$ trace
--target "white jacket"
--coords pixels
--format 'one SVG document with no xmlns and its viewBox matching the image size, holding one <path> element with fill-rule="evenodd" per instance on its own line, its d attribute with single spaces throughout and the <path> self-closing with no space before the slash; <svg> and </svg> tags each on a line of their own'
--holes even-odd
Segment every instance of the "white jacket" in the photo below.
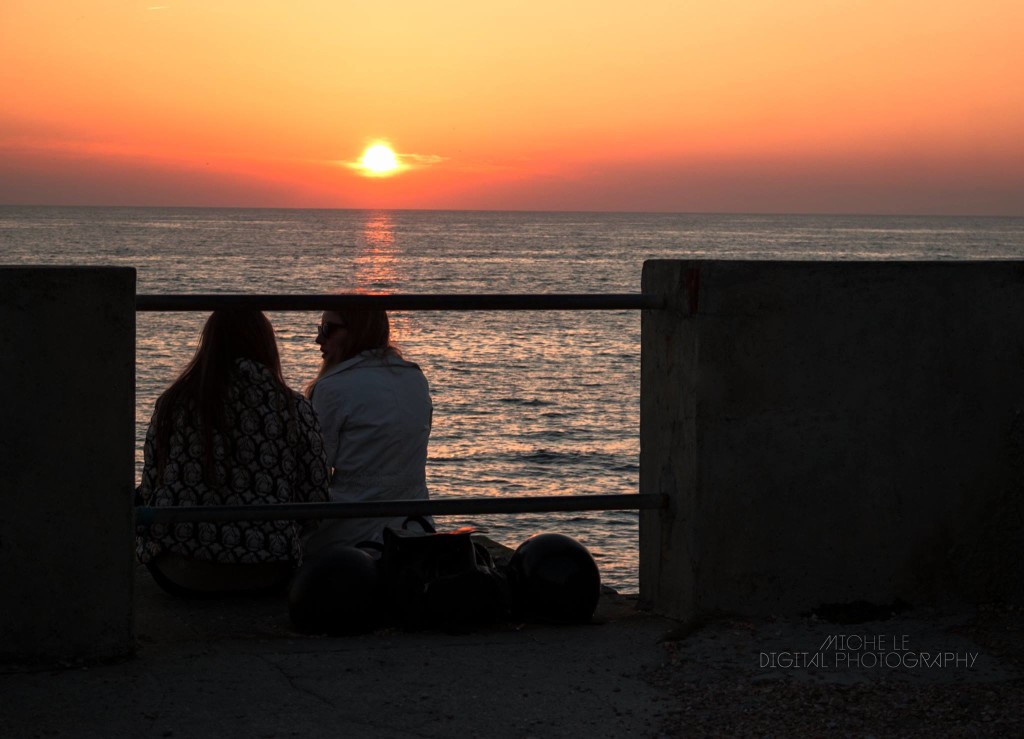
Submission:
<svg viewBox="0 0 1024 739">
<path fill-rule="evenodd" d="M 417 365 L 403 360 L 394 352 L 383 354 L 367 351 L 336 365 L 317 381 L 311 399 L 320 423 L 328 463 L 333 469 L 329 492 L 331 501 L 347 502 L 420 499 L 428 498 L 425 474 L 428 441 L 432 420 L 432 404 L 426 379 Z M 384 526 L 401 526 L 406 516 L 392 518 L 364 519 L 337 519 L 326 521 L 309 546 L 315 549 L 327 541 L 355 545 L 362 541 L 381 541 Z"/>
</svg>

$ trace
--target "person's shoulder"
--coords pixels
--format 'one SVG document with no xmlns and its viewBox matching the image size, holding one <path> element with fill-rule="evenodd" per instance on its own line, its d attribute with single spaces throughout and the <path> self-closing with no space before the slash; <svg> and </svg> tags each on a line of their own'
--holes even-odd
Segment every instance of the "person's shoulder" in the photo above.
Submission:
<svg viewBox="0 0 1024 739">
<path fill-rule="evenodd" d="M 281 393 L 283 391 L 290 395 L 295 395 L 301 397 L 301 394 L 281 382 L 272 370 L 265 365 L 255 360 L 244 358 L 235 359 L 235 370 L 232 377 L 232 382 L 236 387 L 256 387 L 261 389 L 265 392 Z"/>
<path fill-rule="evenodd" d="M 293 390 L 289 390 L 290 395 L 293 407 L 303 423 L 316 425 L 318 428 L 317 413 L 311 400 L 301 393 Z"/>
<path fill-rule="evenodd" d="M 234 363 L 235 377 L 244 381 L 254 382 L 259 383 L 269 381 L 273 379 L 273 373 L 264 364 L 248 358 L 237 358 Z"/>
<path fill-rule="evenodd" d="M 288 393 L 295 407 L 301 411 L 306 410 L 312 411 L 313 408 L 311 400 L 309 399 L 303 394 L 298 391 L 292 389 L 288 389 Z"/>
<path fill-rule="evenodd" d="M 368 355 L 367 365 L 375 367 L 407 369 L 421 370 L 418 364 L 406 358 L 398 350 L 390 348 L 382 351 L 379 350 L 363 353 Z"/>
<path fill-rule="evenodd" d="M 347 392 L 352 388 L 362 386 L 367 382 L 373 382 L 371 378 L 378 377 L 382 371 L 389 372 L 411 369 L 423 374 L 418 365 L 402 358 L 398 353 L 367 350 L 330 368 L 317 380 L 313 393 L 315 399 L 319 390 L 323 389 Z"/>
<path fill-rule="evenodd" d="M 379 365 L 377 358 L 370 352 L 364 351 L 337 364 L 327 369 L 316 383 L 316 387 L 326 386 L 324 387 L 347 385 L 363 373 L 356 370 L 376 369 Z"/>
</svg>

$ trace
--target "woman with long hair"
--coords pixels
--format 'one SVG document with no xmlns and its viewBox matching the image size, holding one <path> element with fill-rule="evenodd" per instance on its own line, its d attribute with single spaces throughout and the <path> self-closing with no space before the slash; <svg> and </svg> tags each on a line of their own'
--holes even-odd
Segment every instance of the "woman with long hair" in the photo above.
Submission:
<svg viewBox="0 0 1024 739">
<path fill-rule="evenodd" d="M 384 310 L 324 311 L 316 336 L 323 360 L 318 376 L 306 389 L 320 422 L 329 466 L 333 467 L 329 491 L 331 501 L 411 500 L 428 498 L 425 471 L 433 408 L 427 381 L 418 365 L 405 360 L 391 341 L 389 318 Z M 352 546 L 367 541 L 381 541 L 384 526 L 403 526 L 406 516 L 389 518 L 339 519 L 322 525 L 309 549 L 336 543 Z"/>
<path fill-rule="evenodd" d="M 144 445 L 144 469 L 138 495 L 141 504 L 158 506 L 239 505 L 326 501 L 327 467 L 317 419 L 308 400 L 286 386 L 272 326 L 262 312 L 250 309 L 215 310 L 204 326 L 197 351 L 175 382 L 158 399 Z M 163 587 L 175 593 L 263 590 L 283 587 L 301 556 L 302 524 L 286 520 L 254 522 L 246 521 L 153 524 L 137 530 L 137 555 Z"/>
</svg>

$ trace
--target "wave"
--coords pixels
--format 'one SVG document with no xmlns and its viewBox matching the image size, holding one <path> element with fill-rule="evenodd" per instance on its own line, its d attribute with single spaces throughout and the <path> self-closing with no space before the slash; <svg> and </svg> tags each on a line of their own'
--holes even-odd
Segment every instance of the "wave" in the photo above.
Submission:
<svg viewBox="0 0 1024 739">
<path fill-rule="evenodd" d="M 497 402 L 522 406 L 529 407 L 536 407 L 553 406 L 557 403 L 534 398 L 528 399 L 521 398 L 507 397 L 505 398 L 498 398 Z"/>
<path fill-rule="evenodd" d="M 519 464 L 554 465 L 577 464 L 592 465 L 596 464 L 607 470 L 621 472 L 635 472 L 639 470 L 638 462 L 623 460 L 624 455 L 598 450 L 556 450 L 545 448 L 538 448 L 529 450 L 494 451 L 482 452 L 469 452 L 463 455 L 452 454 L 433 456 L 429 456 L 429 464 L 455 464 L 470 463 L 474 465 L 487 464 Z"/>
</svg>

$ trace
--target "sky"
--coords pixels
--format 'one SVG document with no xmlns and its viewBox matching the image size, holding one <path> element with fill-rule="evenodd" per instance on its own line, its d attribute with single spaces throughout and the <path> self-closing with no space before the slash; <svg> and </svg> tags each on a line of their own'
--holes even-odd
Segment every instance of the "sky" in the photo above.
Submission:
<svg viewBox="0 0 1024 739">
<path fill-rule="evenodd" d="M 1 0 L 0 5 L 0 204 L 181 206 L 1024 215 L 1024 3 L 1019 0 L 657 0 L 632 2 L 596 0 L 386 0 L 80 0 Z M 371 176 L 357 162 L 374 142 L 389 145 L 401 166 L 389 176 Z"/>
</svg>

